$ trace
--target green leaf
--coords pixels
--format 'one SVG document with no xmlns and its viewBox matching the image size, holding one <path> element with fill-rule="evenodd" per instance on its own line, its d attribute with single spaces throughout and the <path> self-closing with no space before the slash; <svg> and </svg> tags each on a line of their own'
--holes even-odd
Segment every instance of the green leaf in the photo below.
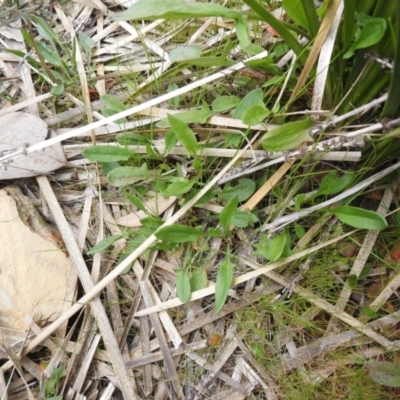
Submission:
<svg viewBox="0 0 400 400">
<path fill-rule="evenodd" d="M 96 46 L 96 42 L 84 32 L 83 31 L 79 31 L 78 34 L 79 43 L 86 53 L 90 53 L 91 50 Z"/>
<path fill-rule="evenodd" d="M 207 287 L 208 279 L 206 270 L 203 268 L 197 268 L 193 270 L 191 275 L 190 284 L 192 292 L 203 289 L 203 288 Z"/>
<path fill-rule="evenodd" d="M 257 88 L 248 93 L 241 101 L 232 116 L 232 117 L 237 119 L 241 119 L 244 112 L 249 108 L 253 106 L 262 105 L 263 103 L 263 92 L 261 88 Z"/>
<path fill-rule="evenodd" d="M 169 103 L 172 107 L 176 108 L 179 106 L 180 98 L 181 97 L 177 96 L 172 98 L 168 101 Z M 177 84 L 175 83 L 171 83 L 168 85 L 167 92 L 170 93 L 178 89 L 179 88 Z"/>
<path fill-rule="evenodd" d="M 203 3 L 191 2 L 183 0 L 139 0 L 125 11 L 111 19 L 115 21 L 138 20 L 171 19 L 182 19 L 213 16 L 233 19 L 238 17 L 242 14 L 215 3 Z"/>
<path fill-rule="evenodd" d="M 227 204 L 221 212 L 219 218 L 220 225 L 225 228 L 229 227 L 233 220 L 234 216 L 237 211 L 238 203 L 238 196 L 236 195 L 231 198 Z"/>
<path fill-rule="evenodd" d="M 276 236 L 269 240 L 266 236 L 262 236 L 259 243 L 255 245 L 256 250 L 253 255 L 259 255 L 272 262 L 277 260 L 282 256 L 285 249 L 285 246 L 287 242 L 287 236 L 286 232 L 282 232 L 282 233 Z"/>
<path fill-rule="evenodd" d="M 60 96 L 64 94 L 65 88 L 63 84 L 61 82 L 61 84 L 54 86 L 51 89 L 51 93 L 55 96 Z"/>
<path fill-rule="evenodd" d="M 354 177 L 354 172 L 345 172 L 342 176 L 338 177 L 337 171 L 334 170 L 327 174 L 322 180 L 319 188 L 316 195 L 330 195 L 338 193 L 342 191 L 353 181 Z"/>
<path fill-rule="evenodd" d="M 233 225 L 240 228 L 244 228 L 250 225 L 251 226 L 258 222 L 258 218 L 252 213 L 247 211 L 237 211 L 234 215 L 233 217 L 232 224 Z"/>
<path fill-rule="evenodd" d="M 180 299 L 182 303 L 186 303 L 190 299 L 191 295 L 191 287 L 189 277 L 185 269 L 175 269 L 176 277 L 176 287 L 178 298 Z"/>
<path fill-rule="evenodd" d="M 94 254 L 102 251 L 108 248 L 111 244 L 120 239 L 124 237 L 125 236 L 121 234 L 119 235 L 115 235 L 105 238 L 98 243 L 87 252 L 88 255 Z"/>
<path fill-rule="evenodd" d="M 235 19 L 235 24 L 237 37 L 239 41 L 240 47 L 245 51 L 251 54 L 256 54 L 260 53 L 264 50 L 262 47 L 252 43 L 249 30 L 249 26 L 246 15 L 241 15 Z"/>
<path fill-rule="evenodd" d="M 168 115 L 168 120 L 171 126 L 171 128 L 182 145 L 192 156 L 195 156 L 198 148 L 198 145 L 196 137 L 193 131 L 183 122 L 176 118 L 171 115 Z"/>
<path fill-rule="evenodd" d="M 290 122 L 275 128 L 268 132 L 263 136 L 261 144 L 264 149 L 268 151 L 283 151 L 295 149 L 304 142 L 313 142 L 313 140 L 309 134 L 308 131 L 312 124 L 310 119 L 300 120 L 301 121 Z"/>
<path fill-rule="evenodd" d="M 42 55 L 51 65 L 59 67 L 64 65 L 63 64 L 61 57 L 54 51 L 48 47 L 43 43 L 38 41 L 35 41 L 36 44 L 38 49 Z"/>
<path fill-rule="evenodd" d="M 374 45 L 378 43 L 383 37 L 385 33 L 386 29 L 386 20 L 383 18 L 373 18 L 368 21 L 364 26 L 360 34 L 357 38 L 354 43 L 342 58 L 348 59 L 354 55 L 355 50 L 369 47 Z"/>
<path fill-rule="evenodd" d="M 185 225 L 175 224 L 173 225 L 164 227 L 157 231 L 155 234 L 158 239 L 168 242 L 180 243 L 191 242 L 195 241 L 200 237 L 204 235 L 199 228 L 190 227 Z"/>
<path fill-rule="evenodd" d="M 382 385 L 393 387 L 400 387 L 400 364 L 391 362 L 381 362 L 376 361 L 367 363 L 367 369 L 370 376 L 374 381 Z"/>
<path fill-rule="evenodd" d="M 382 230 L 388 227 L 388 223 L 384 217 L 376 212 L 355 207 L 344 205 L 330 211 L 333 214 L 342 222 L 356 228 L 372 230 Z"/>
<path fill-rule="evenodd" d="M 171 62 L 179 62 L 197 58 L 201 57 L 202 49 L 200 46 L 180 46 L 176 48 L 171 50 L 169 54 Z"/>
<path fill-rule="evenodd" d="M 186 111 L 174 114 L 173 115 L 174 118 L 179 120 L 186 124 L 197 123 L 204 124 L 214 113 L 209 109 L 207 105 L 203 105 L 200 110 L 194 110 Z M 157 122 L 156 125 L 159 128 L 170 128 L 171 124 L 168 117 Z"/>
<path fill-rule="evenodd" d="M 255 191 L 256 187 L 256 183 L 252 180 L 247 178 L 239 179 L 238 185 L 232 187 L 228 184 L 225 185 L 222 192 L 223 197 L 227 200 L 229 200 L 233 197 L 237 195 L 240 203 L 248 199 Z"/>
<path fill-rule="evenodd" d="M 172 183 L 165 189 L 161 192 L 161 195 L 166 198 L 171 196 L 180 197 L 184 194 L 190 191 L 193 186 L 195 182 L 195 180 L 191 180 L 184 178 L 175 178 L 173 183 Z"/>
<path fill-rule="evenodd" d="M 148 211 L 146 207 L 138 197 L 134 195 L 130 194 L 126 194 L 127 199 L 140 210 L 145 211 L 143 212 L 148 213 Z"/>
<path fill-rule="evenodd" d="M 305 229 L 300 225 L 296 223 L 294 223 L 294 225 L 295 233 L 298 239 L 301 239 L 305 234 Z"/>
<path fill-rule="evenodd" d="M 291 0 L 282 0 L 282 5 L 288 16 L 297 24 L 306 29 L 310 33 L 312 38 L 314 38 L 318 32 L 319 23 L 315 5 L 313 0 L 303 0 L 298 2 Z"/>
<path fill-rule="evenodd" d="M 122 101 L 115 97 L 107 94 L 101 96 L 101 100 L 106 107 L 118 113 L 124 111 L 128 108 L 127 107 Z"/>
<path fill-rule="evenodd" d="M 151 173 L 147 170 L 147 165 L 143 164 L 141 168 L 133 167 L 122 167 L 114 169 L 107 175 L 107 179 L 110 184 L 114 186 L 123 186 L 131 184 L 141 180 L 147 179 L 156 175 Z"/>
<path fill-rule="evenodd" d="M 37 24 L 37 28 L 39 35 L 43 37 L 45 39 L 50 41 L 54 40 L 55 41 L 59 41 L 59 37 L 53 29 L 51 29 L 49 25 L 41 18 L 37 16 L 32 16 L 32 17 Z"/>
<path fill-rule="evenodd" d="M 102 162 L 100 163 L 102 170 L 102 171 L 104 175 L 108 175 L 111 171 L 117 168 L 121 167 L 121 165 L 117 162 Z"/>
<path fill-rule="evenodd" d="M 212 107 L 213 111 L 218 112 L 223 112 L 234 108 L 238 106 L 240 102 L 240 99 L 236 96 L 220 96 L 215 99 L 212 103 Z"/>
<path fill-rule="evenodd" d="M 255 125 L 262 122 L 267 116 L 271 114 L 271 111 L 270 111 L 266 108 L 264 104 L 260 105 L 251 106 L 242 113 L 241 119 L 244 124 L 251 126 Z"/>
<path fill-rule="evenodd" d="M 352 274 L 348 276 L 347 283 L 349 284 L 350 288 L 354 288 L 356 287 L 358 283 L 358 279 L 357 275 L 353 274 Z"/>
<path fill-rule="evenodd" d="M 232 284 L 233 276 L 233 271 L 234 265 L 230 261 L 229 252 L 225 260 L 221 264 L 219 268 L 216 282 L 215 293 L 215 303 L 214 312 L 217 313 L 221 310 L 224 305 L 226 301 L 229 290 Z"/>
<path fill-rule="evenodd" d="M 92 161 L 104 162 L 127 161 L 134 153 L 130 150 L 114 146 L 101 145 L 92 146 L 87 148 L 82 151 L 82 155 Z"/>
<path fill-rule="evenodd" d="M 140 222 L 142 225 L 143 226 L 147 228 L 152 228 L 150 229 L 155 230 L 161 227 L 164 223 L 164 222 L 160 217 L 148 216 L 141 219 Z"/>
</svg>

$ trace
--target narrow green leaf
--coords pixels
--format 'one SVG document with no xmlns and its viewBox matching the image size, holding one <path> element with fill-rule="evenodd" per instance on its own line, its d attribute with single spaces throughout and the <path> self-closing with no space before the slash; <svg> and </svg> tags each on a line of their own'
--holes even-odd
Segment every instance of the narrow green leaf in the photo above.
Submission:
<svg viewBox="0 0 400 400">
<path fill-rule="evenodd" d="M 175 108 L 176 108 L 179 106 L 180 98 L 181 97 L 177 96 L 175 97 L 174 97 L 168 101 L 171 106 Z M 177 84 L 175 83 L 171 83 L 168 85 L 167 92 L 170 93 L 178 89 L 179 88 Z"/>
<path fill-rule="evenodd" d="M 128 108 L 127 107 L 122 101 L 115 97 L 107 94 L 101 96 L 101 100 L 106 107 L 118 113 L 119 112 L 124 111 Z"/>
<path fill-rule="evenodd" d="M 94 161 L 103 162 L 127 161 L 134 153 L 130 150 L 123 148 L 113 146 L 101 145 L 92 146 L 87 148 L 82 151 L 82 155 L 90 160 Z"/>
<path fill-rule="evenodd" d="M 201 57 L 202 49 L 200 46 L 180 46 L 173 49 L 171 50 L 169 54 L 171 62 L 179 62 L 197 58 Z"/>
<path fill-rule="evenodd" d="M 79 43 L 86 53 L 90 53 L 91 50 L 96 46 L 96 42 L 89 36 L 84 32 L 83 31 L 79 31 L 78 33 Z"/>
<path fill-rule="evenodd" d="M 114 186 L 123 186 L 131 184 L 141 180 L 147 179 L 156 175 L 151 173 L 147 169 L 147 165 L 143 164 L 141 168 L 133 167 L 122 167 L 114 169 L 107 175 L 108 182 Z"/>
<path fill-rule="evenodd" d="M 219 218 L 220 225 L 225 228 L 229 227 L 229 226 L 232 222 L 238 206 L 238 196 L 236 195 L 231 198 L 227 204 L 221 212 Z"/>
<path fill-rule="evenodd" d="M 168 119 L 172 129 L 184 148 L 193 156 L 195 156 L 198 149 L 198 145 L 196 137 L 193 131 L 183 122 L 176 118 L 171 115 L 168 115 Z"/>
<path fill-rule="evenodd" d="M 175 269 L 176 277 L 176 287 L 178 298 L 183 302 L 181 303 L 185 303 L 190 300 L 191 294 L 191 287 L 189 277 L 185 269 Z"/>
<path fill-rule="evenodd" d="M 350 274 L 348 277 L 347 282 L 351 289 L 356 287 L 358 283 L 358 279 L 357 275 L 354 274 Z"/>
<path fill-rule="evenodd" d="M 59 67 L 64 65 L 61 58 L 58 54 L 43 43 L 38 41 L 35 41 L 36 44 L 38 49 L 42 55 L 51 65 Z"/>
<path fill-rule="evenodd" d="M 168 242 L 179 243 L 192 242 L 196 240 L 203 235 L 201 231 L 197 228 L 187 226 L 185 225 L 176 224 L 164 227 L 157 231 L 155 234 L 158 239 Z"/>
<path fill-rule="evenodd" d="M 230 261 L 229 253 L 224 261 L 220 265 L 217 277 L 215 291 L 215 305 L 214 312 L 217 313 L 221 310 L 224 305 L 226 301 L 229 290 L 232 284 L 233 276 L 233 271 L 234 265 Z"/>
<path fill-rule="evenodd" d="M 223 112 L 234 108 L 237 107 L 240 102 L 240 99 L 236 96 L 220 96 L 215 99 L 212 103 L 212 107 L 213 111 L 218 112 Z"/>
<path fill-rule="evenodd" d="M 195 182 L 195 180 L 191 180 L 184 178 L 175 178 L 174 182 L 172 183 L 165 189 L 161 192 L 161 195 L 166 198 L 171 196 L 180 197 L 184 194 L 190 191 L 193 186 Z"/>
<path fill-rule="evenodd" d="M 251 54 L 256 54 L 261 53 L 264 49 L 260 46 L 253 43 L 250 36 L 248 20 L 247 22 L 247 16 L 243 15 L 235 18 L 235 24 L 237 36 L 241 49 Z"/>
<path fill-rule="evenodd" d="M 191 275 L 190 284 L 192 292 L 203 289 L 203 288 L 207 287 L 208 280 L 207 277 L 207 273 L 205 269 L 203 268 L 197 268 L 193 270 Z"/>
<path fill-rule="evenodd" d="M 119 235 L 115 235 L 105 238 L 98 243 L 87 252 L 88 255 L 94 254 L 102 251 L 108 248 L 111 244 L 120 239 L 124 237 L 125 236 L 121 234 Z"/>
<path fill-rule="evenodd" d="M 303 0 L 298 2 L 291 0 L 282 0 L 282 5 L 288 16 L 296 23 L 310 32 L 312 38 L 315 38 L 318 32 L 319 23 L 315 5 L 313 0 Z"/>
<path fill-rule="evenodd" d="M 313 140 L 309 134 L 308 131 L 312 124 L 310 119 L 300 120 L 301 121 L 290 122 L 275 128 L 268 132 L 263 136 L 261 144 L 264 149 L 270 151 L 283 151 L 295 149 L 304 142 L 313 142 Z"/>
<path fill-rule="evenodd" d="M 148 211 L 146 207 L 143 203 L 137 196 L 130 194 L 126 194 L 127 199 L 140 210 L 144 211 L 146 214 Z"/>
<path fill-rule="evenodd" d="M 355 207 L 344 205 L 330 211 L 333 214 L 342 222 L 356 228 L 372 230 L 382 230 L 388 227 L 388 223 L 384 217 L 376 212 Z"/>
<path fill-rule="evenodd" d="M 400 364 L 391 362 L 382 362 L 375 361 L 367 363 L 367 369 L 370 376 L 374 381 L 382 385 L 393 387 L 400 387 Z"/>
<path fill-rule="evenodd" d="M 37 27 L 39 35 L 43 37 L 45 39 L 51 41 L 53 40 L 58 41 L 61 39 L 59 37 L 53 29 L 51 29 L 49 25 L 41 18 L 37 16 L 32 16 L 32 17 L 37 24 Z"/>
<path fill-rule="evenodd" d="M 139 0 L 125 11 L 111 19 L 115 21 L 138 20 L 171 19 L 182 19 L 213 16 L 216 16 L 233 19 L 234 18 L 240 17 L 240 13 L 227 8 L 221 5 L 214 3 L 203 3 L 191 2 L 183 0 Z"/>
</svg>

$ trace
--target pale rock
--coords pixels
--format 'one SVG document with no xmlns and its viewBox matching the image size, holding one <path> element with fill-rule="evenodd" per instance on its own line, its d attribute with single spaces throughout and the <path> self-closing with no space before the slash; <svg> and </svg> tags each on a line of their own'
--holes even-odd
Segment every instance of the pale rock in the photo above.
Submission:
<svg viewBox="0 0 400 400">
<path fill-rule="evenodd" d="M 0 257 L 0 327 L 26 331 L 29 327 L 25 320 L 26 314 L 40 326 L 48 322 L 53 321 L 60 315 L 63 307 L 71 265 L 69 257 L 63 252 L 61 239 L 59 235 L 45 223 L 28 197 L 24 196 L 17 186 L 8 186 L 0 191 L 0 242 L 1 246 Z"/>
</svg>

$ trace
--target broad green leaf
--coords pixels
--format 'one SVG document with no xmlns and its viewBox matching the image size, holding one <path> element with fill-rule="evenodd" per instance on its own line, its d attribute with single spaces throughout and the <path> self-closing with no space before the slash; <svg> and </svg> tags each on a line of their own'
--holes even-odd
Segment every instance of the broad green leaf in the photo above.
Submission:
<svg viewBox="0 0 400 400">
<path fill-rule="evenodd" d="M 379 384 L 391 387 L 400 387 L 400 364 L 398 363 L 378 361 L 368 362 L 367 367 L 368 373 L 373 380 Z"/>
<path fill-rule="evenodd" d="M 261 144 L 264 149 L 268 151 L 285 151 L 294 149 L 305 142 L 313 142 L 313 140 L 309 134 L 308 131 L 312 124 L 310 119 L 307 119 L 298 121 L 286 123 L 269 131 L 263 136 Z"/>
<path fill-rule="evenodd" d="M 244 228 L 248 226 L 253 226 L 257 221 L 258 223 L 258 219 L 253 213 L 246 211 L 237 211 L 233 216 L 232 225 L 233 225 L 240 228 Z"/>
<path fill-rule="evenodd" d="M 121 167 L 121 165 L 117 162 L 101 162 L 100 164 L 104 175 L 108 175 L 111 171 L 117 168 Z"/>
<path fill-rule="evenodd" d="M 283 252 L 286 243 L 287 237 L 286 232 L 283 232 L 278 235 L 270 239 L 269 261 L 273 262 L 280 258 Z"/>
<path fill-rule="evenodd" d="M 232 284 L 233 276 L 233 271 L 234 265 L 230 261 L 229 253 L 221 264 L 219 268 L 216 282 L 215 293 L 215 303 L 214 312 L 217 313 L 221 310 L 225 303 L 230 288 Z"/>
<path fill-rule="evenodd" d="M 148 216 L 141 219 L 140 222 L 142 225 L 143 226 L 147 228 L 152 228 L 150 229 L 155 230 L 159 228 L 163 225 L 164 222 L 160 217 Z"/>
<path fill-rule="evenodd" d="M 182 145 L 192 156 L 195 156 L 198 149 L 198 145 L 196 137 L 194 133 L 185 123 L 169 114 L 168 116 L 168 120 L 171 126 L 171 128 Z"/>
<path fill-rule="evenodd" d="M 233 220 L 234 216 L 237 211 L 238 203 L 238 196 L 236 195 L 231 198 L 227 204 L 221 212 L 219 218 L 220 225 L 225 228 L 229 227 Z"/>
<path fill-rule="evenodd" d="M 386 20 L 383 18 L 373 18 L 368 21 L 364 26 L 360 34 L 357 38 L 354 43 L 343 57 L 346 59 L 352 57 L 354 54 L 355 50 L 360 49 L 366 48 L 374 45 L 378 43 L 383 37 L 385 33 L 386 29 Z"/>
<path fill-rule="evenodd" d="M 64 85 L 61 82 L 61 84 L 54 86 L 51 89 L 51 93 L 56 96 L 60 96 L 64 93 L 65 89 Z"/>
<path fill-rule="evenodd" d="M 175 269 L 176 277 L 176 287 L 178 298 L 182 301 L 180 302 L 185 303 L 190 300 L 191 294 L 191 287 L 189 277 L 185 269 Z"/>
<path fill-rule="evenodd" d="M 174 114 L 173 115 L 174 118 L 179 120 L 186 124 L 197 123 L 204 124 L 214 113 L 206 106 L 208 105 L 203 105 L 200 110 L 194 110 L 186 111 Z M 168 117 L 157 122 L 156 125 L 159 128 L 170 128 L 171 124 Z"/>
<path fill-rule="evenodd" d="M 134 153 L 127 149 L 114 146 L 101 145 L 97 145 L 93 146 L 87 148 L 82 151 L 82 155 L 92 161 L 104 162 L 127 161 Z"/>
<path fill-rule="evenodd" d="M 164 154 L 165 156 L 168 155 L 172 148 L 178 143 L 178 139 L 173 130 L 174 129 L 169 129 L 165 135 L 165 149 Z"/>
<path fill-rule="evenodd" d="M 338 178 L 337 171 L 334 170 L 327 174 L 322 180 L 319 188 L 316 195 L 330 195 L 338 193 L 342 191 L 353 181 L 354 177 L 354 172 L 346 172 Z"/>
<path fill-rule="evenodd" d="M 256 125 L 262 122 L 267 116 L 271 114 L 271 111 L 270 111 L 266 108 L 264 104 L 260 105 L 251 106 L 242 113 L 241 119 L 244 124 L 251 126 Z"/>
<path fill-rule="evenodd" d="M 333 214 L 342 222 L 356 228 L 372 230 L 382 230 L 388 227 L 388 223 L 384 217 L 376 212 L 355 207 L 344 205 L 330 211 Z"/>
<path fill-rule="evenodd" d="M 112 17 L 112 20 L 116 21 L 137 20 L 171 19 L 182 19 L 204 17 L 214 16 L 233 19 L 240 17 L 241 14 L 216 3 L 203 3 L 191 2 L 183 0 L 139 0 L 125 11 L 117 16 Z"/>
<path fill-rule="evenodd" d="M 244 112 L 249 108 L 253 106 L 262 105 L 263 103 L 263 92 L 261 88 L 257 88 L 248 93 L 241 101 L 234 112 L 232 117 L 237 119 L 241 119 Z"/>
<path fill-rule="evenodd" d="M 115 97 L 107 94 L 101 96 L 101 100 L 106 107 L 113 111 L 118 112 L 124 111 L 128 108 L 127 107 L 122 101 Z"/>
<path fill-rule="evenodd" d="M 107 175 L 107 179 L 110 184 L 114 186 L 123 186 L 131 184 L 141 180 L 147 179 L 155 175 L 154 173 L 150 173 L 147 169 L 147 165 L 143 164 L 141 168 L 135 167 L 123 167 L 117 168 L 113 170 Z"/>
<path fill-rule="evenodd" d="M 253 255 L 258 255 L 263 257 L 272 262 L 280 258 L 283 254 L 285 249 L 285 245 L 287 244 L 287 236 L 286 232 L 282 232 L 282 233 L 270 239 L 269 240 L 266 236 L 262 236 L 259 243 L 255 245 L 256 250 Z"/>
<path fill-rule="evenodd" d="M 301 239 L 305 234 L 305 229 L 300 225 L 296 223 L 294 223 L 294 225 L 295 233 L 298 239 Z"/>
<path fill-rule="evenodd" d="M 357 275 L 354 274 L 350 274 L 348 277 L 347 282 L 351 289 L 356 287 L 358 283 L 358 279 Z"/>
<path fill-rule="evenodd" d="M 240 99 L 236 96 L 220 96 L 215 99 L 212 103 L 212 107 L 213 111 L 218 112 L 223 112 L 234 108 L 238 106 L 240 102 Z"/>
<path fill-rule="evenodd" d="M 255 191 L 256 187 L 256 183 L 252 180 L 247 178 L 239 179 L 238 185 L 232 187 L 228 184 L 225 185 L 222 192 L 223 197 L 227 200 L 229 200 L 233 197 L 237 195 L 240 203 L 248 199 Z"/>
<path fill-rule="evenodd" d="M 88 255 L 94 254 L 102 251 L 108 248 L 111 244 L 120 239 L 124 237 L 124 235 L 120 235 L 115 235 L 105 238 L 98 243 L 87 252 Z"/>
<path fill-rule="evenodd" d="M 157 231 L 155 234 L 158 239 L 168 242 L 179 243 L 192 242 L 196 240 L 204 234 L 197 228 L 192 227 L 178 224 L 173 225 L 164 227 Z"/>
<path fill-rule="evenodd" d="M 180 46 L 176 48 L 171 50 L 169 54 L 171 62 L 179 62 L 188 60 L 198 58 L 200 57 L 202 52 L 202 48 L 198 46 Z"/>
<path fill-rule="evenodd" d="M 190 284 L 192 292 L 203 289 L 203 288 L 207 287 L 208 279 L 206 270 L 203 268 L 197 268 L 193 270 L 191 275 Z"/>
<path fill-rule="evenodd" d="M 180 197 L 184 194 L 190 191 L 193 186 L 195 182 L 195 180 L 191 180 L 184 178 L 175 178 L 174 182 L 172 183 L 165 189 L 161 192 L 161 195 L 166 198 L 171 196 Z"/>
</svg>

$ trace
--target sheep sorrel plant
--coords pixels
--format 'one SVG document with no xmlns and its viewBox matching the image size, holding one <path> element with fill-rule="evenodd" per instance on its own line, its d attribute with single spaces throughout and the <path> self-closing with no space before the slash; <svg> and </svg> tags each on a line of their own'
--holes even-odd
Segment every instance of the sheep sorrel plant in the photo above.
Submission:
<svg viewBox="0 0 400 400">
<path fill-rule="evenodd" d="M 22 388 L 47 398 L 204 399 L 248 398 L 261 399 L 388 399 L 398 397 L 400 250 L 399 174 L 400 124 L 399 73 L 400 3 L 388 0 L 267 0 L 191 1 L 187 0 L 87 1 L 45 2 L 41 8 L 7 2 L 10 16 L 1 30 L 1 91 L 4 140 L 14 144 L 0 150 L 1 173 L 27 167 L 28 156 L 42 156 L 51 146 L 53 159 L 59 146 L 62 171 L 46 170 L 43 177 L 5 178 L 20 186 L 35 208 L 62 234 L 51 234 L 60 251 L 34 251 L 49 256 L 58 253 L 73 263 L 72 278 L 62 297 L 63 309 L 55 311 L 47 318 L 30 315 L 35 335 L 22 344 L 14 337 L 4 344 L 2 374 L 8 385 L 0 383 L 2 398 Z M 12 113 L 25 109 L 45 122 L 43 139 L 21 145 L 9 125 Z M 34 231 L 29 217 L 20 225 Z M 0 325 L 4 320 L 0 295 Z M 23 114 L 17 114 L 12 121 L 23 120 Z M 19 218 L 5 218 L 1 225 Z M 14 364 L 19 376 L 10 372 Z"/>
</svg>

